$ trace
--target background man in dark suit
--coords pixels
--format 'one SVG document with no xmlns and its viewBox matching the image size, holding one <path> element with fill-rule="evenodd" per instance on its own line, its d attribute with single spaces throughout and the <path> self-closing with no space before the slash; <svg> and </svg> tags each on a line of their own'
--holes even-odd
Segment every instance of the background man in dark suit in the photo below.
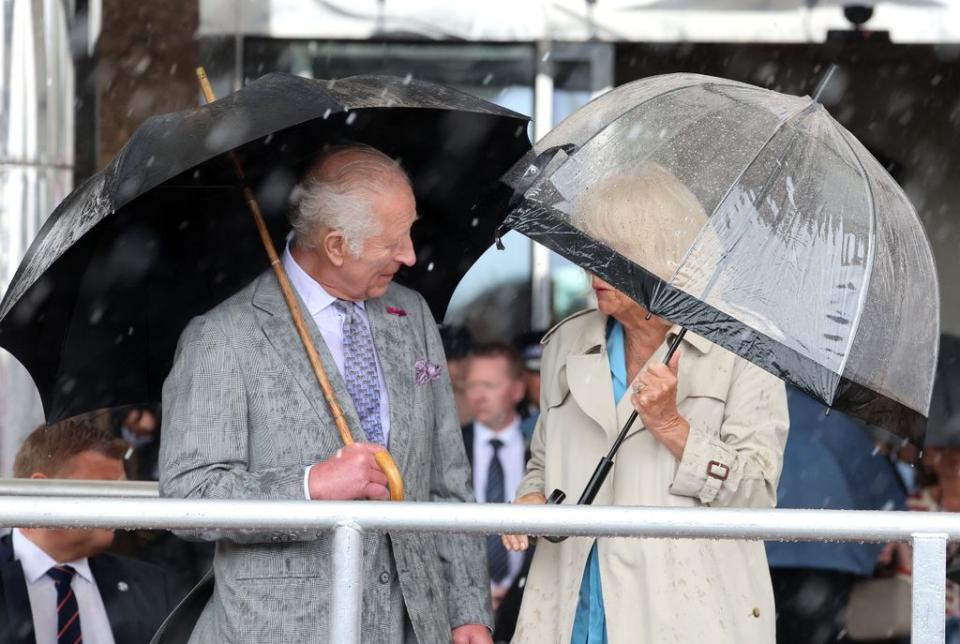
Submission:
<svg viewBox="0 0 960 644">
<path fill-rule="evenodd" d="M 113 541 L 113 529 L 77 529 L 15 528 L 12 533 L 0 539 L 0 644 L 47 644 L 84 641 L 88 644 L 147 644 L 160 623 L 172 609 L 175 601 L 166 574 L 159 567 L 103 552 Z M 123 459 L 129 448 L 127 443 L 92 425 L 66 421 L 56 425 L 38 427 L 26 440 L 15 458 L 14 473 L 17 478 L 53 478 L 87 480 L 121 480 L 125 479 Z"/>
<path fill-rule="evenodd" d="M 506 344 L 485 344 L 470 350 L 466 376 L 466 398 L 473 420 L 463 426 L 464 443 L 472 469 L 472 481 L 478 502 L 513 502 L 515 491 L 522 478 L 529 453 L 517 408 L 525 394 L 520 353 Z M 516 621 L 528 559 L 525 553 L 507 551 L 496 534 L 487 539 L 488 565 L 497 626 L 494 635 L 495 641 L 509 641 Z"/>
</svg>

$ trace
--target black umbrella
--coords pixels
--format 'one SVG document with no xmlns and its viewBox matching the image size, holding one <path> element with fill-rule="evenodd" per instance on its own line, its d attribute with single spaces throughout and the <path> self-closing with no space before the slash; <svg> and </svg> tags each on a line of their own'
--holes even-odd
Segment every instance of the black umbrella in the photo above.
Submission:
<svg viewBox="0 0 960 644">
<path fill-rule="evenodd" d="M 140 126 L 113 162 L 74 191 L 52 214 L 29 249 L 0 304 L 0 344 L 26 366 L 38 387 L 49 423 L 97 408 L 159 400 L 162 383 L 169 369 L 179 334 L 190 318 L 209 309 L 238 290 L 269 266 L 225 153 L 234 150 L 258 199 L 274 242 L 281 245 L 289 229 L 286 216 L 289 196 L 303 170 L 325 145 L 350 141 L 370 144 L 399 159 L 412 178 L 421 221 L 412 230 L 419 262 L 397 279 L 421 292 L 439 319 L 459 279 L 487 247 L 505 212 L 496 180 L 530 148 L 525 117 L 445 86 L 390 77 L 356 77 L 334 81 L 311 80 L 284 74 L 268 74 L 226 98 L 200 108 L 153 117 Z"/>
</svg>

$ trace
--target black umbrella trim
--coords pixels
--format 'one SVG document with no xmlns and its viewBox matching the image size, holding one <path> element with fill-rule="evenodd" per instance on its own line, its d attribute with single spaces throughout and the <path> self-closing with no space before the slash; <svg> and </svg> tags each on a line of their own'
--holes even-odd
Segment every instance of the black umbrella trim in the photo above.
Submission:
<svg viewBox="0 0 960 644">
<path fill-rule="evenodd" d="M 922 447 L 927 421 L 921 413 L 868 387 L 835 373 L 782 343 L 748 326 L 735 318 L 664 282 L 653 274 L 569 223 L 567 214 L 523 198 L 514 205 L 502 226 L 516 230 L 611 284 L 645 307 L 653 314 L 693 331 L 798 388 L 834 409 L 907 439 Z M 824 392 L 832 392 L 832 398 L 825 397 Z"/>
<path fill-rule="evenodd" d="M 170 160 L 177 159 L 182 167 L 195 167 L 263 138 L 261 121 L 267 120 L 278 125 L 270 130 L 278 132 L 318 119 L 374 108 L 434 109 L 450 113 L 457 111 L 515 120 L 522 128 L 530 118 L 455 89 L 425 81 L 378 75 L 358 76 L 335 80 L 308 79 L 274 71 L 261 77 L 234 93 L 207 105 L 149 117 L 142 123 L 108 166 L 88 179 L 63 200 L 47 219 L 22 260 L 0 304 L 0 320 L 5 319 L 24 294 L 59 258 L 61 254 L 95 226 L 108 214 L 125 206 L 137 197 L 173 178 L 179 173 L 165 173 L 160 169 L 171 165 Z M 188 157 L 184 151 L 172 145 L 157 152 L 157 144 L 165 140 L 176 141 L 187 134 L 199 138 L 211 137 L 218 140 L 218 146 Z M 275 110 L 268 114 L 258 114 L 250 105 L 263 100 L 263 95 L 274 97 Z M 59 219 L 67 212 L 74 220 L 64 227 Z M 223 114 L 233 115 L 233 127 L 225 127 Z M 151 146 L 141 146 L 142 141 L 153 141 Z M 308 101 L 310 109 L 302 109 Z"/>
<path fill-rule="evenodd" d="M 273 73 L 206 107 L 150 118 L 138 130 L 113 162 L 71 193 L 49 217 L 26 254 L 0 303 L 0 343 L 28 369 L 40 392 L 48 423 L 96 408 L 158 401 L 180 329 L 191 317 L 212 307 L 269 267 L 224 151 L 233 150 L 240 156 L 250 184 L 259 199 L 273 239 L 280 249 L 287 230 L 287 201 L 268 194 L 280 174 L 293 181 L 322 145 L 355 141 L 373 144 L 399 159 L 411 175 L 421 215 L 426 215 L 413 230 L 418 264 L 397 274 L 397 281 L 414 287 L 426 297 L 434 315 L 441 319 L 457 280 L 491 242 L 511 193 L 496 180 L 530 148 L 525 117 L 460 92 L 429 83 L 388 78 L 356 77 L 334 82 L 309 80 Z M 177 269 L 154 275 L 155 260 L 170 249 L 168 234 L 180 239 L 196 235 L 195 246 L 227 248 L 213 260 L 194 265 L 179 260 Z M 258 95 L 270 99 L 271 111 L 248 111 L 256 126 L 225 128 L 215 118 L 231 106 L 250 107 Z M 194 271 L 189 283 L 209 283 L 210 288 L 186 301 L 181 292 L 171 308 L 155 286 L 180 279 L 182 271 Z M 172 131 L 209 144 L 208 136 L 218 131 L 218 148 L 187 156 Z M 122 262 L 101 262 L 91 270 L 85 259 L 106 251 L 111 259 L 132 260 L 134 270 Z M 189 203 L 167 204 L 163 195 L 170 191 L 193 191 Z M 238 228 L 225 237 L 212 229 L 228 213 Z M 113 304 L 124 299 L 137 302 L 134 320 L 128 324 L 123 308 Z M 98 279 L 112 289 L 106 298 L 95 298 Z M 178 310 L 174 333 L 163 325 L 173 310 Z M 137 368 L 109 368 L 114 357 L 123 365 L 136 361 Z M 417 141 L 426 141 L 438 149 L 421 153 Z M 150 284 L 140 285 L 137 271 L 148 274 Z M 83 329 L 96 337 L 76 343 Z M 143 253 L 122 252 L 121 243 L 127 248 L 145 248 Z M 248 258 L 239 269 L 233 266 L 237 256 Z M 389 124 L 378 120 L 387 111 L 393 115 Z M 165 235 L 157 244 L 152 225 Z M 146 347 L 132 355 L 130 345 Z M 354 91 L 349 104 L 338 104 Z M 428 135 L 419 124 L 430 123 Z"/>
</svg>

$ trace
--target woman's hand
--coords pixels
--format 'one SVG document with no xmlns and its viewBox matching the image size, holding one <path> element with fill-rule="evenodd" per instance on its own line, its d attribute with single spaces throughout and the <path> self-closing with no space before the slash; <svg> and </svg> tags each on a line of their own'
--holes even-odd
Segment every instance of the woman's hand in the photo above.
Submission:
<svg viewBox="0 0 960 644">
<path fill-rule="evenodd" d="M 639 374 L 633 387 L 634 393 L 631 400 L 645 426 L 657 440 L 667 447 L 677 459 L 681 459 L 690 429 L 689 424 L 679 413 L 677 407 L 677 377 L 680 355 L 677 351 L 667 365 L 658 362 L 647 365 Z"/>
<path fill-rule="evenodd" d="M 503 543 L 507 550 L 517 552 L 527 551 L 529 545 L 529 539 L 528 535 L 508 534 L 501 537 Z M 546 504 L 546 497 L 541 493 L 535 492 L 523 496 L 514 501 L 515 504 Z"/>
</svg>

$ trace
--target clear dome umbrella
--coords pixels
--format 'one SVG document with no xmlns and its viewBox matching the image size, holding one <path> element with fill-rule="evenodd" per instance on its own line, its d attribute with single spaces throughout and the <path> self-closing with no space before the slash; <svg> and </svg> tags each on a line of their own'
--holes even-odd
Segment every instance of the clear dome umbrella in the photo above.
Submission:
<svg viewBox="0 0 960 644">
<path fill-rule="evenodd" d="M 698 334 L 752 362 L 833 407 L 922 445 L 937 358 L 939 309 L 937 277 L 929 244 L 915 211 L 901 189 L 870 153 L 813 98 L 789 96 L 730 80 L 690 74 L 673 74 L 636 81 L 613 90 L 577 111 L 545 137 L 504 178 L 517 192 L 505 223 L 611 283 L 655 314 Z"/>
</svg>

